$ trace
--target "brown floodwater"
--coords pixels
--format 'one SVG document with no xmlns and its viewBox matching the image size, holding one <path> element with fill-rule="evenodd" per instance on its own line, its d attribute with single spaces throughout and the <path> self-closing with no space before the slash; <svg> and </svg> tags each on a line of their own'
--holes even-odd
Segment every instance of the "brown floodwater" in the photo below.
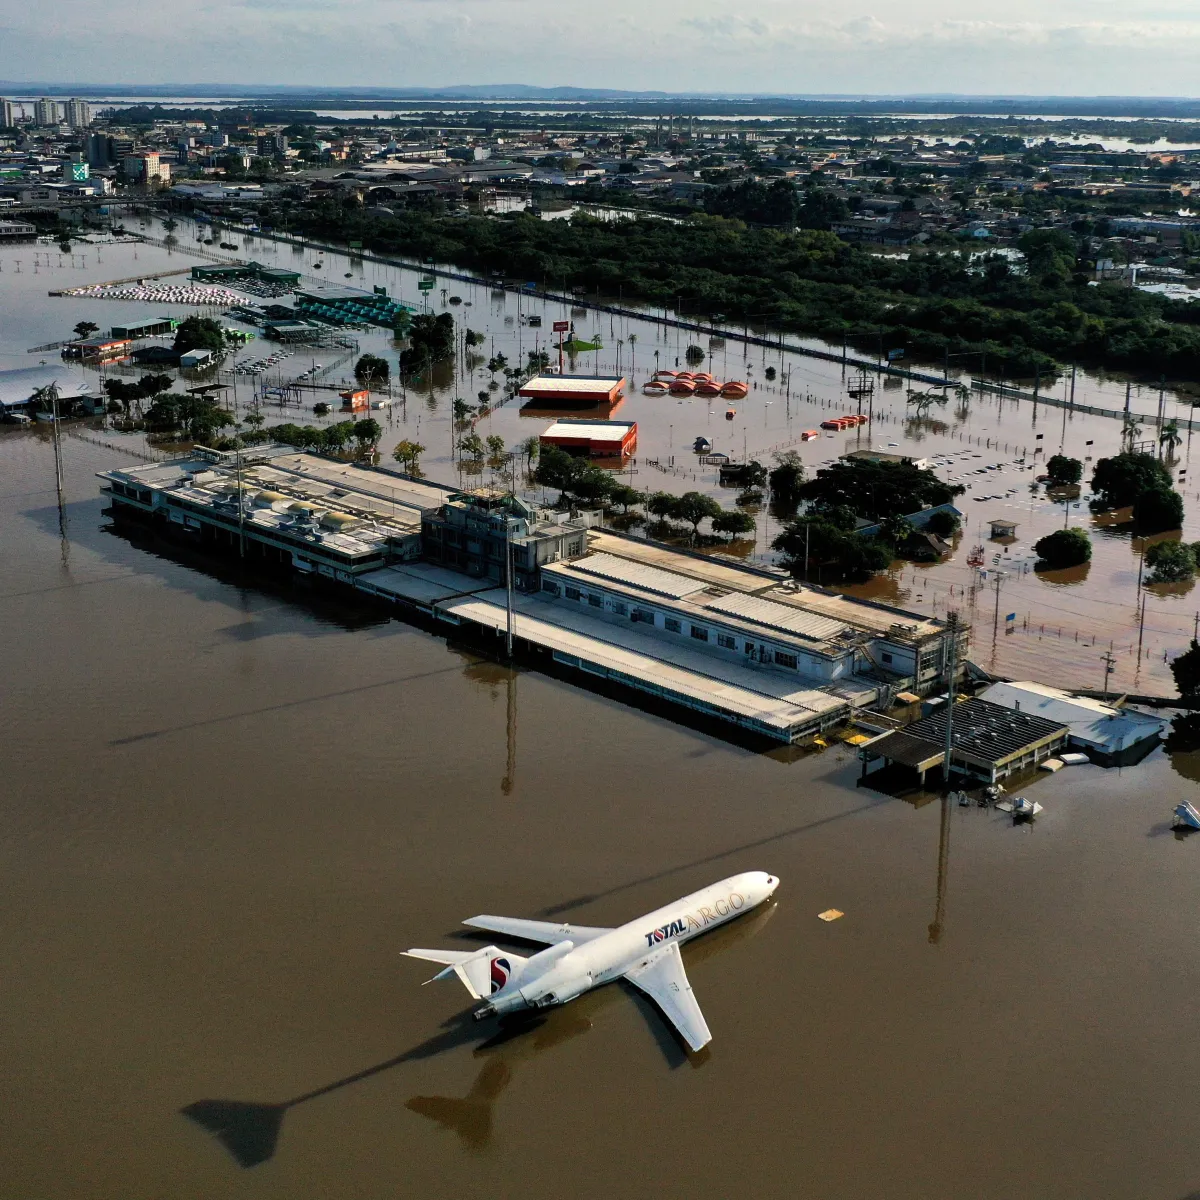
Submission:
<svg viewBox="0 0 1200 1200">
<path fill-rule="evenodd" d="M 385 460 L 402 437 L 422 443 L 421 469 L 433 479 L 467 485 L 490 479 L 492 471 L 469 475 L 450 451 L 457 437 L 449 411 L 456 394 L 473 403 L 495 380 L 484 364 L 493 351 L 521 363 L 531 349 L 545 349 L 554 319 L 573 319 L 578 335 L 603 342 L 603 347 L 567 363 L 572 370 L 621 371 L 631 380 L 628 398 L 607 416 L 638 421 L 640 441 L 627 478 L 640 489 L 701 490 L 732 507 L 737 491 L 719 486 L 716 466 L 701 463 L 690 447 L 698 435 L 736 458 L 795 450 L 811 473 L 842 453 L 872 445 L 931 458 L 939 475 L 968 487 L 959 504 L 967 518 L 952 555 L 931 567 L 895 563 L 891 571 L 846 590 L 939 617 L 954 608 L 972 624 L 972 658 L 995 673 L 1097 688 L 1105 683 L 1103 654 L 1113 654 L 1109 686 L 1119 692 L 1174 694 L 1169 661 L 1188 647 L 1200 607 L 1193 587 L 1139 588 L 1141 542 L 1126 525 L 1090 516 L 1086 493 L 1067 508 L 1029 487 L 1048 455 L 1059 451 L 1085 460 L 1087 478 L 1096 459 L 1119 450 L 1121 423 L 1109 417 L 975 394 L 966 404 L 954 398 L 925 418 L 912 418 L 904 387 L 879 387 L 871 403 L 872 426 L 801 442 L 800 433 L 851 407 L 842 365 L 725 340 L 719 343 L 630 315 L 616 316 L 443 278 L 427 299 L 416 290 L 420 271 L 344 255 L 318 254 L 237 231 L 238 254 L 302 270 L 309 278 L 381 287 L 413 304 L 453 312 L 457 322 L 484 334 L 483 354 L 444 365 L 430 379 L 398 391 L 392 407 L 374 412 L 384 428 L 380 449 Z M 80 241 L 68 256 L 55 247 L 7 246 L 0 253 L 0 293 L 8 302 L 0 332 L 0 367 L 31 365 L 26 349 L 63 337 L 80 318 L 107 323 L 155 314 L 152 304 L 47 295 L 48 291 L 163 270 L 185 270 L 194 263 L 196 226 L 181 220 L 172 248 L 150 244 L 96 245 Z M 368 350 L 396 359 L 389 330 L 355 331 L 358 349 L 295 349 L 263 378 L 228 372 L 226 402 L 245 417 L 262 382 L 282 383 L 320 361 L 326 385 L 349 376 L 356 353 Z M 753 389 L 742 403 L 644 396 L 640 388 L 656 365 L 683 365 L 689 341 L 704 342 L 706 368 L 723 378 L 747 378 Z M 1085 572 L 1035 572 L 1034 542 L 1065 523 L 1086 528 L 1093 536 L 1093 558 Z M 499 436 L 509 448 L 542 431 L 557 413 L 512 402 L 496 407 L 476 424 L 480 436 Z M 713 548 L 755 562 L 771 561 L 779 525 L 766 506 L 757 506 L 751 535 Z M 1117 410 L 1124 406 L 1125 379 L 1080 371 L 1075 388 L 1077 402 Z M 1200 495 L 1187 483 L 1192 435 L 1188 433 L 1171 466 L 1186 503 L 1184 538 L 1200 539 Z M 328 423 L 341 416 L 314 417 L 311 404 L 335 393 L 309 389 L 289 408 L 268 399 L 268 419 Z M 1153 416 L 1159 403 L 1156 388 L 1132 384 L 1131 410 Z M 1018 523 L 1015 542 L 991 542 L 988 523 L 998 517 Z M 1166 416 L 1187 418 L 1194 412 L 1170 392 L 1163 398 Z M 967 560 L 981 544 L 990 578 L 982 581 Z M 264 343 L 255 340 L 234 357 L 240 363 L 266 354 Z M 156 221 L 125 223 L 152 236 L 164 232 Z M 1059 400 L 1072 394 L 1068 376 L 1049 389 Z M 142 438 L 103 430 L 100 437 L 142 445 Z M 523 323 L 531 312 L 543 316 L 540 329 Z M 1142 437 L 1153 440 L 1154 423 L 1145 421 Z M 993 571 L 1005 571 L 997 598 Z"/>
<path fill-rule="evenodd" d="M 1199 953 L 1200 839 L 1178 840 L 1166 828 L 1172 804 L 1197 795 L 1200 755 L 1157 752 L 1137 769 L 1073 768 L 1030 785 L 1046 811 L 1024 828 L 993 812 L 859 789 L 857 763 L 841 745 L 814 755 L 758 755 L 534 672 L 510 672 L 340 598 L 240 576 L 231 565 L 194 563 L 111 529 L 91 474 L 118 461 L 107 450 L 69 440 L 63 525 L 54 498 L 49 444 L 38 431 L 0 437 L 0 719 L 4 733 L 4 785 L 0 792 L 0 959 L 4 964 L 0 1062 L 0 1196 L 15 1200 L 440 1195 L 900 1198 L 1185 1197 L 1200 1189 L 1200 1152 L 1187 1133 L 1200 1067 L 1193 1031 Z M 462 918 L 483 911 L 614 924 L 747 867 L 781 875 L 777 903 L 683 952 L 715 1041 L 689 1060 L 649 1004 L 619 985 L 589 995 L 529 1029 L 503 1034 L 462 1020 L 471 1002 L 456 984 L 421 987 L 429 966 L 399 957 L 407 945 L 456 944 Z M 816 918 L 830 906 L 847 914 L 830 925 Z"/>
</svg>

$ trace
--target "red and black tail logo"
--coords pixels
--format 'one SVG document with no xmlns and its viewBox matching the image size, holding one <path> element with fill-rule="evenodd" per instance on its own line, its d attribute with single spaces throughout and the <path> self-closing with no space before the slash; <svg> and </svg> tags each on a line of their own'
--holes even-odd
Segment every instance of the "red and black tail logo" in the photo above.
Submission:
<svg viewBox="0 0 1200 1200">
<path fill-rule="evenodd" d="M 511 971 L 511 966 L 508 960 L 501 958 L 496 958 L 492 960 L 490 968 L 491 988 L 493 994 L 502 989 L 508 981 Z"/>
</svg>

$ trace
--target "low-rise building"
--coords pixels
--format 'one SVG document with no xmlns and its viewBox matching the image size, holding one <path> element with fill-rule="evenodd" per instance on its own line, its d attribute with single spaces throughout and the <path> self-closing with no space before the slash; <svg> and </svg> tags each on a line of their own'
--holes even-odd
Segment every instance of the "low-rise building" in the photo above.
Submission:
<svg viewBox="0 0 1200 1200">
<path fill-rule="evenodd" d="M 1118 704 L 1111 704 L 1098 699 L 1073 695 L 1058 688 L 1029 681 L 995 682 L 981 693 L 981 699 L 1017 712 L 1036 715 L 1069 726 L 1069 744 L 1105 766 L 1128 765 L 1139 762 L 1158 745 L 1168 725 L 1165 721 Z"/>
<path fill-rule="evenodd" d="M 540 570 L 551 563 L 583 554 L 586 547 L 586 526 L 559 513 L 539 509 L 506 492 L 483 488 L 450 496 L 444 505 L 422 515 L 423 554 L 428 561 L 480 578 L 505 583 L 507 556 L 511 553 L 514 586 L 523 592 L 538 591 Z"/>
<path fill-rule="evenodd" d="M 537 401 L 547 406 L 562 405 L 577 405 L 583 407 L 602 405 L 614 406 L 624 397 L 627 380 L 624 376 L 546 375 L 534 376 L 523 384 L 518 394 L 522 397 Z"/>
<path fill-rule="evenodd" d="M 557 421 L 540 435 L 541 444 L 555 446 L 573 453 L 595 458 L 619 458 L 633 453 L 637 444 L 637 422 L 564 418 Z"/>
<path fill-rule="evenodd" d="M 149 519 L 198 541 L 236 550 L 244 540 L 246 556 L 301 572 L 351 583 L 357 575 L 397 562 L 418 560 L 421 555 L 421 519 L 423 511 L 439 506 L 449 490 L 405 477 L 297 451 L 291 447 L 270 445 L 240 452 L 201 450 L 182 460 L 99 473 L 116 511 Z"/>
</svg>

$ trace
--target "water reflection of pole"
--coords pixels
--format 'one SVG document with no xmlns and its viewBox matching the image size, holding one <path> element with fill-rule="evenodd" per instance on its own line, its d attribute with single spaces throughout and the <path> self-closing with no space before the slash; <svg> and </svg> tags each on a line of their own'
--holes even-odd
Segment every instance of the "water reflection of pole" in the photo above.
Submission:
<svg viewBox="0 0 1200 1200">
<path fill-rule="evenodd" d="M 506 518 L 506 653 L 508 662 L 511 663 L 513 655 L 513 574 L 512 518 L 509 514 Z"/>
<path fill-rule="evenodd" d="M 935 945 L 939 943 L 943 928 L 946 892 L 948 879 L 948 864 L 950 825 L 950 798 L 948 792 L 942 796 L 941 805 L 937 881 L 934 919 L 928 927 L 928 939 L 930 944 Z"/>
<path fill-rule="evenodd" d="M 994 617 L 993 640 L 993 657 L 995 652 L 996 642 L 998 635 L 998 615 L 1001 583 L 1004 577 L 1004 572 L 997 571 L 995 574 L 995 602 Z"/>
<path fill-rule="evenodd" d="M 506 772 L 501 784 L 502 793 L 507 796 L 511 794 L 515 785 L 517 712 L 516 671 L 510 668 L 506 688 L 507 692 L 506 737 L 507 747 Z"/>
<path fill-rule="evenodd" d="M 943 786 L 949 788 L 953 745 L 953 713 L 956 689 L 958 637 L 958 620 L 957 613 L 952 611 L 947 614 L 947 627 L 949 635 L 947 682 L 947 698 L 946 711 L 947 717 L 943 761 Z"/>
<path fill-rule="evenodd" d="M 1138 667 L 1137 674 L 1140 674 L 1140 669 L 1142 654 L 1146 600 L 1146 593 L 1143 591 L 1139 608 L 1138 656 Z"/>
</svg>

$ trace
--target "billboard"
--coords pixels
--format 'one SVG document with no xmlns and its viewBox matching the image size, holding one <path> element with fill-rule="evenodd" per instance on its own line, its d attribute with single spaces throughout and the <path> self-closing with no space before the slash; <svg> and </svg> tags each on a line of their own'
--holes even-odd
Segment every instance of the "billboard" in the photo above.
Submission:
<svg viewBox="0 0 1200 1200">
<path fill-rule="evenodd" d="M 563 320 L 553 322 L 553 332 L 567 332 L 570 327 L 570 322 Z"/>
<path fill-rule="evenodd" d="M 90 176 L 89 164 L 85 162 L 74 162 L 70 164 L 70 177 L 73 182 L 84 182 L 88 180 Z"/>
</svg>

